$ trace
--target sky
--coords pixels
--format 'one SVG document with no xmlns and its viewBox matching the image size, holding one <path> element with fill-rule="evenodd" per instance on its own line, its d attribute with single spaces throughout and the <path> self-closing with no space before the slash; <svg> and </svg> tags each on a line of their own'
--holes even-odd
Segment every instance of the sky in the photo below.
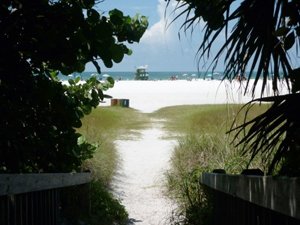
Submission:
<svg viewBox="0 0 300 225">
<path fill-rule="evenodd" d="M 101 61 L 99 61 L 102 71 L 108 72 L 111 71 L 134 71 L 137 66 L 148 65 L 148 72 L 157 71 L 198 71 L 196 70 L 204 71 L 209 70 L 209 61 L 198 61 L 197 52 L 199 45 L 202 39 L 201 37 L 204 24 L 202 23 L 199 25 L 192 35 L 181 32 L 180 40 L 178 35 L 184 18 L 176 20 L 167 30 L 165 25 L 174 18 L 174 15 L 170 15 L 169 11 L 166 18 L 165 13 L 166 4 L 165 0 L 103 0 L 97 5 L 97 10 L 103 13 L 106 13 L 110 10 L 116 8 L 122 11 L 126 15 L 134 16 L 138 13 L 147 17 L 148 17 L 149 25 L 147 30 L 141 40 L 139 44 L 127 45 L 134 53 L 130 56 L 125 55 L 125 56 L 122 62 L 118 64 L 114 64 L 112 68 L 106 68 Z M 214 43 L 211 56 L 215 54 L 224 41 L 225 37 L 221 35 Z M 223 58 L 221 58 L 215 71 L 223 71 L 224 69 Z M 85 71 L 96 72 L 96 70 L 90 62 L 86 67 Z M 238 0 L 233 3 L 233 8 L 237 7 L 242 2 Z M 298 62 L 298 54 L 291 52 L 294 54 L 295 61 Z M 173 5 L 169 6 L 170 12 L 176 1 L 173 0 Z"/>
<path fill-rule="evenodd" d="M 181 31 L 180 40 L 178 33 L 183 20 L 178 20 L 167 29 L 166 28 L 167 21 L 172 20 L 172 15 L 165 17 L 165 12 L 166 2 L 163 0 L 106 0 L 98 4 L 98 10 L 102 12 L 107 12 L 115 8 L 119 9 L 126 15 L 134 16 L 137 13 L 148 17 L 149 25 L 147 30 L 141 40 L 139 44 L 127 45 L 134 53 L 130 56 L 125 55 L 125 56 L 122 62 L 118 64 L 114 64 L 112 68 L 106 68 L 100 61 L 100 65 L 103 71 L 134 71 L 136 67 L 143 65 L 148 65 L 148 71 L 197 71 L 198 67 L 198 61 L 196 56 L 201 32 L 199 26 L 199 32 L 196 32 L 192 35 L 189 34 L 185 35 Z M 95 71 L 95 70 L 92 64 L 87 64 L 86 71 Z M 204 70 L 208 67 L 202 67 L 206 64 L 203 62 L 199 63 L 200 70 Z M 222 69 L 221 67 L 216 69 Z"/>
</svg>

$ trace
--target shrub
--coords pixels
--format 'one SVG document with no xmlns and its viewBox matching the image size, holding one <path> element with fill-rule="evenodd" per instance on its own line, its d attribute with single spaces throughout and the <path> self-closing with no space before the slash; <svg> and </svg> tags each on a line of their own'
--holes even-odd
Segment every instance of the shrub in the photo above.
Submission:
<svg viewBox="0 0 300 225">
<path fill-rule="evenodd" d="M 85 185 L 74 187 L 69 188 L 63 191 L 62 198 L 62 209 L 63 223 L 65 224 L 80 225 L 78 224 L 101 225 L 117 224 L 121 225 L 126 224 L 128 220 L 128 214 L 125 209 L 125 208 L 108 190 L 105 185 L 103 185 L 101 181 L 97 180 Z"/>
<path fill-rule="evenodd" d="M 198 136 L 191 134 L 179 139 L 178 144 L 175 149 L 171 161 L 171 168 L 167 173 L 167 182 L 168 192 L 171 198 L 175 199 L 179 205 L 178 209 L 174 214 L 172 223 L 175 224 L 198 224 L 196 225 L 210 224 L 210 217 L 211 207 L 209 199 L 210 195 L 205 188 L 199 183 L 199 179 L 202 173 L 211 171 L 216 168 L 223 168 L 228 171 L 235 172 L 240 172 L 247 162 L 240 154 L 238 150 L 231 148 L 225 134 L 221 135 L 222 134 L 203 134 Z"/>
<path fill-rule="evenodd" d="M 172 224 L 203 225 L 211 224 L 211 196 L 207 189 L 199 183 L 200 176 L 204 172 L 210 172 L 215 169 L 224 169 L 228 173 L 239 173 L 248 165 L 249 159 L 249 155 L 242 155 L 241 147 L 236 147 L 231 143 L 231 139 L 226 133 L 235 117 L 240 105 L 212 105 L 210 106 L 191 106 L 169 107 L 158 112 L 168 119 L 166 126 L 170 131 L 179 133 L 177 144 L 172 155 L 170 168 L 166 174 L 167 180 L 167 192 L 169 196 L 177 202 L 179 207 L 173 214 L 171 221 Z M 250 164 L 256 168 L 260 168 L 264 171 L 268 164 L 265 160 L 262 164 L 261 159 L 257 159 Z M 265 110 L 268 106 L 265 105 L 260 107 L 254 105 L 253 110 L 249 116 L 251 118 L 261 111 Z M 237 120 L 243 120 L 243 118 L 237 118 Z"/>
</svg>

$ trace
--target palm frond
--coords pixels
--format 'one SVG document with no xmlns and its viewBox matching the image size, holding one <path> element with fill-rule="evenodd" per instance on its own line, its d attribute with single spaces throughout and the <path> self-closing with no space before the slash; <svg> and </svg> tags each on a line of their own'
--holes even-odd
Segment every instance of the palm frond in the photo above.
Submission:
<svg viewBox="0 0 300 225">
<path fill-rule="evenodd" d="M 268 172 L 269 174 L 273 171 L 275 166 L 279 163 L 283 156 L 293 149 L 290 148 L 296 140 L 299 128 L 300 120 L 300 107 L 298 103 L 300 100 L 300 93 L 293 94 L 289 94 L 281 96 L 276 96 L 256 99 L 247 104 L 251 104 L 257 102 L 273 103 L 267 111 L 260 115 L 249 121 L 245 121 L 242 125 L 236 127 L 232 127 L 229 132 L 235 132 L 234 139 L 233 141 L 237 141 L 242 133 L 247 130 L 244 137 L 237 142 L 236 146 L 243 145 L 243 154 L 251 153 L 251 157 L 250 161 L 254 159 L 258 154 L 269 157 L 272 156 Z"/>
<path fill-rule="evenodd" d="M 225 65 L 224 78 L 232 80 L 239 74 L 245 74 L 248 66 L 250 68 L 248 77 L 254 77 L 255 81 L 251 91 L 254 93 L 259 79 L 263 80 L 261 91 L 261 97 L 266 87 L 267 81 L 270 77 L 273 79 L 273 86 L 274 94 L 278 91 L 277 82 L 283 77 L 289 88 L 288 75 L 292 69 L 289 62 L 287 53 L 280 37 L 276 36 L 276 30 L 281 27 L 282 20 L 285 20 L 286 15 L 287 1 L 281 0 L 245 0 L 235 9 L 231 11 L 231 5 L 233 1 L 219 1 L 217 5 L 210 6 L 214 3 L 205 2 L 216 11 L 210 10 L 217 15 L 221 12 L 224 16 L 224 21 L 217 27 L 211 27 L 208 20 L 205 28 L 204 37 L 199 46 L 198 53 L 200 59 L 205 57 L 209 58 L 212 47 L 222 32 L 225 32 L 225 38 L 224 43 L 214 57 L 210 65 L 212 67 L 219 62 L 223 54 L 225 54 Z M 182 25 L 181 29 L 185 32 L 192 27 L 194 23 L 198 23 L 203 18 L 202 14 L 196 13 L 200 3 L 196 1 L 178 1 L 177 9 L 186 8 L 172 22 L 176 21 L 180 16 L 185 16 L 185 21 Z M 229 32 L 229 24 L 233 24 L 233 29 Z M 250 87 L 248 82 L 245 92 Z"/>
<path fill-rule="evenodd" d="M 270 159 L 269 174 L 281 160 L 291 158 L 292 152 L 298 154 L 300 158 L 297 148 L 300 152 L 300 116 L 300 107 L 298 103 L 300 99 L 300 68 L 291 68 L 291 58 L 288 51 L 294 46 L 300 46 L 300 3 L 295 0 L 242 0 L 239 6 L 233 9 L 231 6 L 234 1 L 230 0 L 211 1 L 207 0 L 177 0 L 179 9 L 183 5 L 186 11 L 178 17 L 186 15 L 185 20 L 181 28 L 185 33 L 202 19 L 207 23 L 204 29 L 204 37 L 201 41 L 197 53 L 200 59 L 209 58 L 214 45 L 223 32 L 225 32 L 225 40 L 211 61 L 210 68 L 214 69 L 224 55 L 224 63 L 225 67 L 223 79 L 233 80 L 238 75 L 245 75 L 248 70 L 248 76 L 245 93 L 251 88 L 253 98 L 260 79 L 262 83 L 260 94 L 260 98 L 251 101 L 242 108 L 248 107 L 243 124 L 237 127 L 231 127 L 230 132 L 235 132 L 234 141 L 238 145 L 243 145 L 243 153 L 251 153 L 251 161 L 259 154 Z M 246 120 L 247 113 L 253 103 L 272 103 L 271 107 L 264 113 L 249 121 Z M 278 84 L 282 79 L 288 87 L 289 94 L 279 97 Z M 273 97 L 263 97 L 268 81 L 271 77 Z M 250 81 L 254 77 L 254 82 L 250 88 Z M 242 139 L 238 140 L 242 134 Z"/>
</svg>

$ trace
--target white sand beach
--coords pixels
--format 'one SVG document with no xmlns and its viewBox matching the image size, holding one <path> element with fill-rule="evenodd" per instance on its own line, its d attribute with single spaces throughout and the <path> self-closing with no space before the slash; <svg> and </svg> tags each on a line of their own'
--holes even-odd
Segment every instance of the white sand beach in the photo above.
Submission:
<svg viewBox="0 0 300 225">
<path fill-rule="evenodd" d="M 123 99 L 129 99 L 129 106 L 142 112 L 152 112 L 162 107 L 178 105 L 203 104 L 242 103 L 246 103 L 252 99 L 251 88 L 245 96 L 244 94 L 246 83 L 245 81 L 241 83 L 237 81 L 229 82 L 230 81 L 209 80 L 196 80 L 190 81 L 184 80 L 168 81 L 170 80 L 154 81 L 139 81 L 130 80 L 126 81 L 117 81 L 112 89 L 109 89 L 106 93 L 114 98 Z M 260 91 L 262 83 L 260 80 L 255 91 L 255 97 L 260 97 Z M 271 83 L 270 81 L 267 85 L 267 90 L 264 94 L 264 96 L 272 94 Z M 286 88 L 283 84 L 280 88 L 282 93 L 286 93 Z M 106 103 L 101 105 L 110 105 L 110 100 L 106 100 Z"/>
</svg>

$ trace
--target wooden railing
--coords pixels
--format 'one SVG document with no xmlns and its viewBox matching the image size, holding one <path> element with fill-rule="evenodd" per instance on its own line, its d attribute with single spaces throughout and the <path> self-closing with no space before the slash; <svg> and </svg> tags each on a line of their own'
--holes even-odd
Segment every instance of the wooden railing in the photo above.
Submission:
<svg viewBox="0 0 300 225">
<path fill-rule="evenodd" d="M 67 187 L 81 185 L 85 184 L 91 181 L 90 173 L 56 173 L 54 174 L 0 174 L 0 225 L 58 225 L 60 222 L 60 200 L 59 196 L 62 189 Z"/>
<path fill-rule="evenodd" d="M 204 173 L 200 179 L 200 183 L 206 186 L 210 191 L 213 204 L 213 223 L 217 225 L 227 224 L 234 225 L 300 225 L 300 178 L 275 177 L 267 176 L 225 175 L 227 174 L 208 173 Z"/>
</svg>

